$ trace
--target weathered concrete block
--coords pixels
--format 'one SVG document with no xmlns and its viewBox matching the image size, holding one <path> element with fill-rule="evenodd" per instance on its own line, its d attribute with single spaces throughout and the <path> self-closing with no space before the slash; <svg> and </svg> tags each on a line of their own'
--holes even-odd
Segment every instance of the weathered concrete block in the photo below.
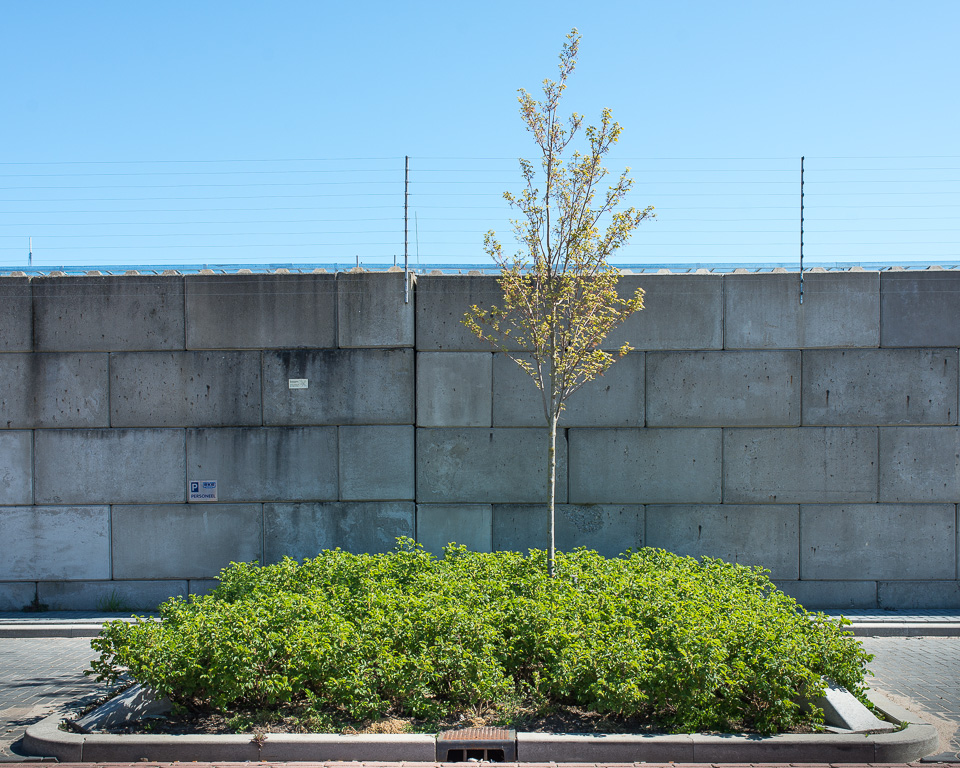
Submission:
<svg viewBox="0 0 960 768">
<path fill-rule="evenodd" d="M 877 581 L 828 581 L 822 580 L 782 581 L 778 580 L 774 583 L 779 589 L 792 597 L 803 607 L 809 610 L 815 610 L 832 608 L 853 609 L 872 609 L 877 607 Z"/>
<path fill-rule="evenodd" d="M 337 275 L 338 344 L 341 348 L 372 347 L 412 347 L 414 343 L 414 321 L 415 291 L 412 285 L 408 293 L 409 301 L 405 303 L 405 282 L 407 278 L 402 272 L 392 273 L 363 273 L 353 274 L 341 273 Z"/>
<path fill-rule="evenodd" d="M 881 343 L 882 347 L 960 347 L 960 315 L 957 311 L 957 296 L 960 291 L 960 273 L 953 271 L 906 271 L 902 272 L 883 272 L 880 283 L 882 310 Z"/>
<path fill-rule="evenodd" d="M 33 326 L 32 291 L 29 278 L 21 277 L 1 277 L 0 282 L 0 327 L 3 331 L 0 335 L 0 352 L 29 351 L 33 349 Z"/>
<path fill-rule="evenodd" d="M 950 504 L 908 505 L 876 504 L 812 504 L 800 506 L 800 516 L 802 533 L 801 560 L 801 575 L 805 579 L 841 580 L 876 579 L 956 579 L 957 555 L 956 507 Z"/>
<path fill-rule="evenodd" d="M 487 427 L 491 426 L 493 354 L 486 352 L 419 352 L 417 356 L 416 376 L 417 426 L 434 427 Z"/>
<path fill-rule="evenodd" d="M 0 580 L 77 580 L 110 578 L 110 509 L 106 506 L 0 507 L 0 541 L 5 542 L 4 555 L 0 559 Z"/>
<path fill-rule="evenodd" d="M 333 500 L 338 499 L 337 456 L 337 431 L 335 427 L 286 427 L 282 428 L 226 428 L 186 430 L 187 480 L 218 480 L 218 502 Z"/>
<path fill-rule="evenodd" d="M 263 274 L 191 275 L 185 277 L 186 347 L 190 349 L 336 348 L 337 307 L 336 276 L 332 274 Z"/>
<path fill-rule="evenodd" d="M 0 431 L 0 505 L 32 504 L 34 500 L 33 473 L 33 433 L 29 431 Z"/>
<path fill-rule="evenodd" d="M 879 448 L 879 500 L 887 502 L 960 502 L 960 429 L 953 427 L 886 427 L 880 429 Z"/>
<path fill-rule="evenodd" d="M 339 462 L 340 498 L 344 500 L 413 500 L 415 496 L 415 428 L 411 426 L 398 426 L 343 426 L 339 428 Z"/>
<path fill-rule="evenodd" d="M 609 335 L 601 346 L 608 350 L 618 349 L 624 343 L 629 343 L 635 350 L 694 350 L 721 349 L 723 345 L 723 284 L 721 275 L 645 275 L 622 275 L 618 282 L 618 292 L 623 296 L 632 295 L 638 287 L 644 290 L 644 309 L 629 318 Z"/>
<path fill-rule="evenodd" d="M 475 304 L 482 309 L 501 305 L 502 295 L 496 276 L 425 275 L 417 277 L 416 294 L 416 342 L 418 351 L 492 351 L 490 344 L 473 336 L 461 322 L 468 309 Z"/>
<path fill-rule="evenodd" d="M 189 595 L 206 595 L 211 593 L 219 584 L 219 579 L 192 579 L 187 582 Z"/>
<path fill-rule="evenodd" d="M 35 437 L 36 504 L 156 503 L 184 501 L 186 497 L 185 474 L 185 434 L 183 430 L 147 429 L 93 429 L 89 430 L 37 430 Z"/>
<path fill-rule="evenodd" d="M 81 581 L 77 582 L 59 581 L 39 582 L 38 587 L 40 602 L 52 610 L 107 611 L 127 612 L 132 611 L 154 611 L 163 602 L 173 596 L 186 596 L 188 583 L 184 580 L 163 580 L 159 581 Z"/>
<path fill-rule="evenodd" d="M 176 276 L 94 276 L 90 277 L 46 277 L 33 279 L 34 342 L 36 351 L 102 351 L 183 349 L 185 344 L 183 278 Z"/>
<path fill-rule="evenodd" d="M 610 503 L 644 504 L 655 503 L 718 503 L 721 499 L 721 429 L 570 429 L 569 433 L 570 453 L 570 502 L 579 504 Z"/>
<path fill-rule="evenodd" d="M 935 581 L 882 581 L 878 583 L 878 607 L 885 609 L 960 609 L 960 582 L 955 580 Z"/>
<path fill-rule="evenodd" d="M 600 426 L 641 427 L 644 422 L 644 353 L 630 353 L 613 364 L 602 377 L 598 377 L 570 396 L 559 422 L 561 426 Z M 546 426 L 541 394 L 532 378 L 505 353 L 494 354 L 493 372 L 493 426 Z"/>
<path fill-rule="evenodd" d="M 110 390 L 111 424 L 116 427 L 141 426 L 232 426 L 259 425 L 261 421 L 261 383 L 260 352 L 131 352 L 111 356 L 111 385 Z"/>
<path fill-rule="evenodd" d="M 0 582 L 0 611 L 19 611 L 30 605 L 35 601 L 37 586 L 35 582 Z"/>
<path fill-rule="evenodd" d="M 804 273 L 803 305 L 799 303 L 800 273 L 724 275 L 724 349 L 755 348 L 878 347 L 880 342 L 880 278 L 878 272 Z"/>
<path fill-rule="evenodd" d="M 653 352 L 647 354 L 647 406 L 646 421 L 648 426 L 795 426 L 800 424 L 800 382 L 801 360 L 799 351 L 771 351 Z"/>
<path fill-rule="evenodd" d="M 356 424 L 414 424 L 415 393 L 414 354 L 411 350 L 371 350 L 294 350 L 263 353 L 263 383 L 264 423 L 269 425 Z M 307 379 L 307 388 L 290 388 L 290 379 Z"/>
<path fill-rule="evenodd" d="M 809 350 L 803 352 L 802 390 L 803 420 L 804 425 L 845 425 L 957 424 L 958 388 L 958 361 L 956 349 L 876 349 L 872 350 Z"/>
<path fill-rule="evenodd" d="M 548 435 L 546 429 L 481 428 L 417 429 L 417 500 L 424 502 L 454 503 L 536 502 L 546 500 L 548 490 Z M 556 449 L 557 461 L 557 501 L 566 501 L 566 467 L 567 447 L 562 433 L 558 433 Z"/>
<path fill-rule="evenodd" d="M 773 579 L 799 579 L 798 553 L 800 540 L 798 505 L 649 505 L 646 509 L 646 544 L 682 555 L 719 558 L 725 561 L 747 565 L 758 565 L 769 570 Z"/>
<path fill-rule="evenodd" d="M 556 505 L 555 530 L 556 550 L 569 552 L 578 547 L 585 547 L 608 557 L 614 557 L 631 548 L 635 549 L 644 546 L 644 507 L 640 505 L 606 505 L 602 504 L 574 505 Z M 546 503 L 535 505 L 493 505 L 493 551 L 525 551 L 529 549 L 545 550 L 548 546 L 548 509 Z"/>
<path fill-rule="evenodd" d="M 286 556 L 299 560 L 316 556 L 321 550 L 339 548 L 356 553 L 379 553 L 391 551 L 396 545 L 396 538 L 402 536 L 413 538 L 415 531 L 415 506 L 413 502 L 349 502 L 270 504 L 264 504 L 264 563 L 274 563 Z"/>
<path fill-rule="evenodd" d="M 262 560 L 262 533 L 261 504 L 161 504 L 157 505 L 117 505 L 112 508 L 113 579 L 189 579 L 214 577 L 231 562 Z"/>
<path fill-rule="evenodd" d="M 723 450 L 724 503 L 770 503 L 865 502 L 877 500 L 877 429 L 865 427 L 803 427 L 799 428 L 740 429 L 724 429 Z"/>
<path fill-rule="evenodd" d="M 477 504 L 417 504 L 416 540 L 428 551 L 437 556 L 442 556 L 444 546 L 450 543 L 466 546 L 468 550 L 479 552 L 492 552 L 492 506 Z"/>
<path fill-rule="evenodd" d="M 104 353 L 16 353 L 0 355 L 0 427 L 15 428 L 54 427 L 109 427 L 108 392 L 108 355 Z"/>
</svg>

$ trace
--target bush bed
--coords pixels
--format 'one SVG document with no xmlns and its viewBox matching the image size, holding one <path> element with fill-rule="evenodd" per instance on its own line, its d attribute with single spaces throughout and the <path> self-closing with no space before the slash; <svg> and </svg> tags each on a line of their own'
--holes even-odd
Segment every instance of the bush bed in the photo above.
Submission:
<svg viewBox="0 0 960 768">
<path fill-rule="evenodd" d="M 546 577 L 544 552 L 479 554 L 452 546 L 437 560 L 407 539 L 393 553 L 356 556 L 336 549 L 300 563 L 287 559 L 273 566 L 237 563 L 221 571 L 219 587 L 209 596 L 171 599 L 159 607 L 163 621 L 112 622 L 92 644 L 101 655 L 91 666 L 99 680 L 115 681 L 124 671 L 187 709 L 227 711 L 244 708 L 281 712 L 292 705 L 314 713 L 313 721 L 331 725 L 396 716 L 436 721 L 469 713 L 495 712 L 490 722 L 505 724 L 567 704 L 625 719 L 638 717 L 671 731 L 747 729 L 769 734 L 816 722 L 817 712 L 803 714 L 795 699 L 822 694 L 824 675 L 862 696 L 867 656 L 857 642 L 823 614 L 809 614 L 772 585 L 765 571 L 706 558 L 700 561 L 648 548 L 610 559 L 584 549 L 557 555 L 557 578 Z"/>
</svg>

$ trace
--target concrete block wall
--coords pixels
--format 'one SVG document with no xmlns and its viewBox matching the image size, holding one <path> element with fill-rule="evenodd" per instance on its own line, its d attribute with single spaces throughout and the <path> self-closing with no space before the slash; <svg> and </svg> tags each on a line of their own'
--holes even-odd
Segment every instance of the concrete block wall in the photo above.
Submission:
<svg viewBox="0 0 960 768">
<path fill-rule="evenodd" d="M 422 275 L 406 294 L 403 273 L 0 278 L 0 611 L 36 601 L 54 608 L 94 608 L 111 603 L 146 610 L 168 595 L 208 592 L 229 561 L 307 557 L 326 547 L 383 552 L 401 535 L 415 537 L 433 553 L 452 540 L 480 550 L 541 548 L 545 542 L 546 438 L 538 391 L 510 358 L 470 336 L 459 322 L 468 306 L 496 303 L 499 293 L 495 276 Z M 647 307 L 610 336 L 609 349 L 629 341 L 635 350 L 571 398 L 558 435 L 557 542 L 561 550 L 583 545 L 610 555 L 643 545 L 765 566 L 784 589 L 813 607 L 960 607 L 957 506 L 960 501 L 959 272 L 805 273 L 802 305 L 799 274 L 624 275 L 621 290 L 645 289 Z M 217 502 L 189 502 L 188 483 L 217 480 Z"/>
</svg>

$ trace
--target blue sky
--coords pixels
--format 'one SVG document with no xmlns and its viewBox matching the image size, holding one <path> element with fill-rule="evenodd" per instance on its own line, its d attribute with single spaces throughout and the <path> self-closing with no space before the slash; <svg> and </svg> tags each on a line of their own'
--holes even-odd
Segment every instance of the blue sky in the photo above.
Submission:
<svg viewBox="0 0 960 768">
<path fill-rule="evenodd" d="M 563 36 L 575 25 L 583 36 L 579 63 L 564 102 L 593 121 L 606 106 L 626 130 L 608 165 L 634 168 L 636 205 L 655 205 L 659 218 L 641 228 L 620 257 L 620 263 L 715 263 L 788 261 L 798 256 L 800 155 L 805 155 L 805 255 L 808 261 L 956 261 L 960 239 L 960 101 L 957 97 L 960 4 L 869 2 L 609 2 L 592 11 L 582 2 L 399 3 L 243 2 L 6 3 L 0 18 L 4 116 L 0 126 L 0 267 L 26 264 L 26 238 L 33 237 L 36 265 L 100 264 L 345 263 L 385 264 L 403 255 L 403 157 L 411 156 L 410 255 L 424 263 L 486 264 L 481 233 L 493 227 L 509 241 L 508 214 L 499 195 L 520 185 L 516 157 L 536 155 L 517 115 L 516 88 L 536 91 L 543 77 L 553 77 Z"/>
</svg>

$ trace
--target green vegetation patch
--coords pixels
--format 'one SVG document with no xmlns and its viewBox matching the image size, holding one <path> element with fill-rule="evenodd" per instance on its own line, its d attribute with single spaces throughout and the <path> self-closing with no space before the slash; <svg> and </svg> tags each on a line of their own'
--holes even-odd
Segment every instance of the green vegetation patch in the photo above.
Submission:
<svg viewBox="0 0 960 768">
<path fill-rule="evenodd" d="M 570 705 L 611 717 L 648 722 L 671 731 L 744 730 L 774 733 L 817 722 L 818 711 L 803 713 L 795 700 L 822 694 L 824 676 L 862 696 L 868 655 L 838 624 L 822 614 L 810 614 L 773 586 L 765 571 L 706 558 L 702 562 L 655 549 L 644 549 L 611 559 L 583 549 L 557 555 L 557 577 L 547 577 L 544 553 L 477 553 L 450 546 L 438 560 L 410 540 L 401 540 L 395 552 L 361 556 L 334 549 L 301 563 L 288 559 L 275 565 L 233 564 L 221 573 L 219 586 L 211 595 L 172 599 L 159 606 L 163 621 L 112 622 L 92 644 L 101 655 L 91 666 L 98 680 L 115 681 L 124 671 L 190 711 L 301 712 L 318 728 L 395 717 L 437 722 L 492 712 L 489 723 L 514 724 Z"/>
</svg>

